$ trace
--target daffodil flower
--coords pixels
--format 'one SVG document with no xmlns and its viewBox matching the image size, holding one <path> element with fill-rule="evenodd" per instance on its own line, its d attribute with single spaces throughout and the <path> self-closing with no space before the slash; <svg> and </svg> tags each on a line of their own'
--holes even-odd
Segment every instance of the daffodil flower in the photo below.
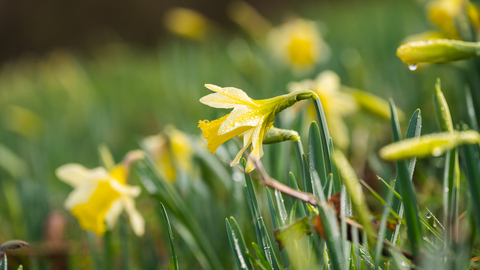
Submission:
<svg viewBox="0 0 480 270">
<path fill-rule="evenodd" d="M 165 13 L 164 20 L 164 24 L 167 29 L 174 34 L 187 38 L 197 40 L 204 40 L 208 35 L 212 27 L 209 21 L 205 16 L 200 13 L 196 11 L 184 8 L 172 8 Z"/>
<path fill-rule="evenodd" d="M 188 173 L 192 171 L 193 164 L 192 166 L 193 149 L 190 140 L 186 134 L 174 128 L 174 127 L 170 125 L 165 128 L 164 132 L 157 135 L 147 137 L 143 140 L 142 144 L 149 155 L 153 158 L 160 170 L 160 172 L 168 181 L 172 182 L 176 180 L 178 171 L 186 172 Z"/>
<path fill-rule="evenodd" d="M 75 188 L 69 195 L 65 202 L 65 206 L 77 219 L 81 227 L 85 230 L 92 230 L 97 236 L 102 236 L 108 228 L 112 229 L 123 209 L 128 213 L 130 222 L 133 230 L 136 235 L 140 236 L 144 234 L 144 219 L 136 209 L 134 200 L 141 192 L 140 187 L 127 185 L 128 168 L 124 164 L 118 165 L 109 172 L 105 168 L 101 167 L 90 170 L 79 164 L 67 164 L 60 167 L 56 170 L 57 177 L 61 180 Z"/>
<path fill-rule="evenodd" d="M 294 69 L 299 70 L 306 70 L 310 69 L 320 61 L 327 48 L 314 22 L 301 19 L 296 19 L 287 22 L 279 27 L 272 29 L 268 35 L 267 40 L 268 45 L 276 57 L 280 59 Z"/>
<path fill-rule="evenodd" d="M 208 84 L 204 86 L 217 93 L 210 94 L 200 99 L 202 103 L 215 108 L 223 108 L 228 109 L 233 108 L 232 112 L 220 118 L 213 121 L 199 121 L 199 126 L 203 132 L 203 137 L 207 140 L 209 152 L 214 153 L 219 146 L 228 140 L 239 135 L 243 135 L 243 147 L 238 153 L 230 165 L 233 166 L 238 163 L 242 155 L 249 145 L 252 145 L 252 150 L 249 156 L 246 167 L 246 172 L 252 171 L 255 167 L 252 161 L 252 158 L 260 159 L 263 155 L 263 150 L 262 143 L 268 131 L 273 126 L 275 115 L 300 100 L 307 99 L 315 95 L 312 91 L 301 91 L 268 99 L 260 100 L 252 100 L 246 93 L 239 89 L 232 87 L 227 87 L 223 88 L 215 85 Z"/>
<path fill-rule="evenodd" d="M 339 77 L 335 72 L 327 70 L 318 75 L 315 80 L 304 80 L 300 82 L 291 82 L 288 86 L 290 92 L 294 92 L 300 89 L 311 89 L 317 94 L 321 101 L 330 133 L 334 143 L 341 149 L 346 149 L 350 143 L 348 133 L 348 128 L 344 122 L 343 118 L 358 111 L 358 105 L 354 97 L 347 93 L 340 91 L 341 86 Z M 313 116 L 313 107 L 311 109 L 312 114 Z"/>
</svg>

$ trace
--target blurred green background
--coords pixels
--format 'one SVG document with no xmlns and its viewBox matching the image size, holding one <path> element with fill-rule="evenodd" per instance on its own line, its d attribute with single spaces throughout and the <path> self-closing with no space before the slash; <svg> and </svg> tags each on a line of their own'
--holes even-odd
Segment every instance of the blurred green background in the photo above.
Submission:
<svg viewBox="0 0 480 270">
<path fill-rule="evenodd" d="M 99 144 L 106 143 L 118 163 L 129 150 L 139 149 L 139 142 L 146 136 L 157 134 L 169 123 L 194 137 L 202 133 L 197 126 L 199 120 L 217 118 L 225 113 L 200 104 L 199 98 L 211 92 L 202 85 L 207 83 L 241 88 L 253 99 L 263 99 L 287 93 L 287 83 L 313 77 L 328 68 L 339 74 L 342 84 L 375 94 L 385 99 L 392 98 L 408 117 L 417 108 L 421 108 L 424 121 L 422 133 L 430 133 L 436 130 L 431 99 L 437 77 L 442 78 L 442 88 L 456 124 L 467 117 L 462 88 L 466 81 L 461 64 L 420 66 L 414 73 L 396 57 L 395 51 L 405 37 L 433 28 L 425 16 L 425 2 L 400 0 L 390 1 L 263 1 L 251 3 L 265 17 L 277 25 L 293 15 L 318 22 L 323 37 L 330 49 L 330 58 L 307 73 L 296 74 L 275 63 L 267 52 L 229 19 L 226 12 L 228 2 L 208 0 L 197 2 L 140 1 L 136 2 L 89 1 L 75 2 L 50 1 L 46 3 L 4 1 L 0 3 L 0 94 L 0 243 L 15 238 L 31 242 L 32 248 L 12 256 L 12 266 L 22 262 L 26 269 L 62 269 L 66 265 L 72 269 L 91 269 L 92 263 L 86 235 L 62 204 L 72 188 L 58 180 L 53 171 L 61 165 L 73 162 L 92 168 L 102 165 L 97 150 Z M 208 236 L 225 269 L 230 269 L 234 264 L 224 227 L 224 219 L 235 212 L 248 214 L 240 184 L 236 183 L 225 190 L 207 179 L 204 186 L 210 201 L 193 212 Z M 128 264 L 135 269 L 166 269 L 169 256 L 163 225 L 156 215 L 156 204 L 143 192 L 136 205 L 146 220 L 146 235 L 141 239 L 129 232 L 127 237 L 115 239 L 116 264 L 120 266 L 120 250 L 127 244 L 132 254 Z M 172 35 L 162 28 L 162 14 L 173 5 L 195 9 L 208 17 L 215 30 L 207 40 L 195 41 Z M 419 161 L 422 173 L 415 176 L 421 185 L 420 205 L 428 200 L 433 210 L 437 208 L 435 193 L 441 186 L 436 172 L 442 161 Z M 376 121 L 380 123 L 369 141 L 369 149 L 374 151 L 391 141 L 388 123 L 376 119 L 351 117 L 346 120 L 353 131 L 355 124 Z M 180 259 L 186 270 L 199 266 L 183 241 L 177 239 Z M 186 192 L 185 200 L 192 205 L 201 201 L 202 195 Z M 368 180 L 373 176 L 368 168 L 356 168 L 359 176 Z M 266 146 L 265 160 L 269 160 L 270 147 Z M 234 176 L 235 171 L 225 166 L 227 173 Z M 238 218 L 247 227 L 250 220 Z M 50 246 L 50 239 L 61 246 Z M 140 185 L 134 178 L 131 185 Z M 426 184 L 426 179 L 434 179 Z"/>
</svg>

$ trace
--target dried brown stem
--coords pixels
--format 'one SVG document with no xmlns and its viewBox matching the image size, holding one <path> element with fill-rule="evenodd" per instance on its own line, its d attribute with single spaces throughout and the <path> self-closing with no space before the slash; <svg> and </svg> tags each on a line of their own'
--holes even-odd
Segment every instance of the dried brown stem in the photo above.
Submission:
<svg viewBox="0 0 480 270">
<path fill-rule="evenodd" d="M 266 173 L 262 163 L 257 159 L 252 159 L 253 162 L 261 177 L 259 181 L 264 185 L 280 191 L 285 194 L 315 206 L 319 205 L 318 204 L 317 200 L 313 194 L 301 192 L 283 184 L 272 178 Z"/>
</svg>

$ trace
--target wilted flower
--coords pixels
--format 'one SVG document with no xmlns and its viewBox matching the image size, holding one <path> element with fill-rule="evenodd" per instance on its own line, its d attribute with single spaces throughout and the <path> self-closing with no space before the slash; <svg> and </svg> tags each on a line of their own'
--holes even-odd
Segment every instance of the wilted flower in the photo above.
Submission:
<svg viewBox="0 0 480 270">
<path fill-rule="evenodd" d="M 207 141 L 210 152 L 214 153 L 219 146 L 228 140 L 239 135 L 243 135 L 243 147 L 238 153 L 230 165 L 233 166 L 238 163 L 243 153 L 251 143 L 252 145 L 252 150 L 249 156 L 246 167 L 246 172 L 252 171 L 255 167 L 250 157 L 260 159 L 263 155 L 263 148 L 262 143 L 268 131 L 273 125 L 276 114 L 300 100 L 309 98 L 315 94 L 311 91 L 301 91 L 268 99 L 260 100 L 252 100 L 246 93 L 239 89 L 231 87 L 227 87 L 223 88 L 215 85 L 208 84 L 204 86 L 217 93 L 210 94 L 200 99 L 200 102 L 215 108 L 233 108 L 232 112 L 222 117 L 211 122 L 207 120 L 203 121 L 199 121 L 199 126 L 203 132 L 203 136 Z"/>
<path fill-rule="evenodd" d="M 322 104 L 330 134 L 337 147 L 344 149 L 350 145 L 347 127 L 343 120 L 344 117 L 358 111 L 358 106 L 356 100 L 352 95 L 340 91 L 341 86 L 339 77 L 335 72 L 327 70 L 318 75 L 315 80 L 304 80 L 300 82 L 291 82 L 288 86 L 290 92 L 297 91 L 303 89 L 309 89 L 315 92 L 320 99 Z"/>
<path fill-rule="evenodd" d="M 322 49 L 326 46 L 315 23 L 314 22 L 302 19 L 296 19 L 289 21 L 278 27 L 271 30 L 267 37 L 268 47 L 273 51 L 274 55 L 290 66 L 295 69 L 310 69 L 320 61 L 323 53 Z"/>
<path fill-rule="evenodd" d="M 201 40 L 205 38 L 210 30 L 211 26 L 207 18 L 198 12 L 196 11 L 184 8 L 172 8 L 165 13 L 164 22 L 165 27 L 171 32 L 177 35 L 192 39 Z"/>
<path fill-rule="evenodd" d="M 163 133 L 145 138 L 142 143 L 143 146 L 147 152 L 153 159 L 156 163 L 164 177 L 168 180 L 172 182 L 177 179 L 177 171 L 190 172 L 192 171 L 192 163 L 193 149 L 190 140 L 186 134 L 174 128 L 174 127 L 170 125 L 165 128 Z"/>
<path fill-rule="evenodd" d="M 60 167 L 56 170 L 57 177 L 61 180 L 75 188 L 69 195 L 65 202 L 65 206 L 77 219 L 84 230 L 90 230 L 95 232 L 98 236 L 102 236 L 106 232 L 107 226 L 112 229 L 123 209 L 128 213 L 132 228 L 136 235 L 141 236 L 144 232 L 144 219 L 136 209 L 134 200 L 141 192 L 140 187 L 127 185 L 130 164 L 135 160 L 142 157 L 139 152 L 132 152 L 127 157 L 123 163 L 118 165 L 110 171 L 102 167 L 95 168 L 90 170 L 79 164 L 67 164 Z"/>
</svg>

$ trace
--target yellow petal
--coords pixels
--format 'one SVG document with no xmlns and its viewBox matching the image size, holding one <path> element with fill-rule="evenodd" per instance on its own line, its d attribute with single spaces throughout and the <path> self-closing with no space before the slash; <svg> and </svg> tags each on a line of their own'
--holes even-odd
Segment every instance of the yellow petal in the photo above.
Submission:
<svg viewBox="0 0 480 270">
<path fill-rule="evenodd" d="M 242 105 L 235 108 L 228 116 L 223 122 L 219 128 L 218 134 L 221 135 L 230 132 L 235 129 L 242 126 L 247 126 L 252 127 L 258 125 L 262 118 L 261 112 L 257 109 L 252 109 L 251 107 Z"/>
<path fill-rule="evenodd" d="M 230 98 L 221 94 L 217 93 L 213 93 L 208 95 L 201 98 L 200 102 L 211 107 L 218 108 L 223 108 L 227 109 L 232 108 L 239 105 L 245 105 L 245 102 Z"/>
<path fill-rule="evenodd" d="M 137 236 L 141 236 L 144 234 L 144 230 L 145 224 L 144 220 L 140 213 L 139 213 L 135 207 L 135 203 L 134 200 L 128 197 L 123 197 L 122 200 L 126 211 L 129 216 L 130 223 L 132 227 L 132 229 Z"/>
<path fill-rule="evenodd" d="M 224 88 L 214 85 L 210 84 L 206 84 L 205 87 L 224 96 L 236 101 L 240 104 L 248 105 L 257 106 L 252 100 L 245 92 L 240 89 L 232 87 L 224 87 Z"/>
<path fill-rule="evenodd" d="M 203 132 L 202 135 L 207 141 L 208 145 L 207 147 L 211 153 L 215 153 L 215 150 L 222 144 L 228 140 L 247 131 L 253 127 L 243 126 L 224 134 L 219 135 L 218 132 L 221 125 L 226 119 L 228 115 L 225 116 L 210 122 L 207 120 L 203 121 L 199 121 L 198 127 L 202 129 Z"/>
<path fill-rule="evenodd" d="M 109 229 L 113 229 L 115 225 L 117 220 L 124 208 L 121 198 L 119 198 L 113 202 L 110 208 L 105 215 L 105 221 L 108 228 Z"/>
<path fill-rule="evenodd" d="M 109 179 L 109 174 L 104 168 L 100 167 L 90 170 L 86 169 L 86 168 L 79 164 L 75 164 L 67 164 L 60 167 L 56 170 L 56 174 L 59 179 L 68 184 L 74 187 L 84 184 L 93 183 L 99 180 L 105 180 Z"/>
<path fill-rule="evenodd" d="M 76 206 L 71 209 L 71 213 L 76 217 L 79 222 L 81 227 L 85 230 L 91 230 L 95 232 L 99 236 L 103 235 L 106 229 L 105 222 L 105 218 L 106 214 L 112 205 L 115 200 L 121 197 L 121 194 L 114 190 L 108 181 L 104 181 L 99 183 L 95 191 L 87 202 Z"/>
<path fill-rule="evenodd" d="M 234 159 L 230 164 L 231 168 L 232 167 L 238 163 L 244 152 L 251 143 L 252 141 L 252 137 L 254 129 L 250 129 L 252 130 L 247 131 L 244 136 L 244 144 L 243 148 L 239 151 Z"/>
<path fill-rule="evenodd" d="M 259 160 L 263 155 L 263 148 L 262 143 L 268 129 L 273 125 L 273 121 L 270 119 L 266 119 L 262 124 L 256 127 L 253 133 L 252 138 L 252 152 L 251 152 L 247 162 L 245 170 L 247 173 L 252 171 L 255 167 L 251 159 L 252 158 L 258 159 Z M 271 115 L 267 117 L 271 118 Z"/>
</svg>

